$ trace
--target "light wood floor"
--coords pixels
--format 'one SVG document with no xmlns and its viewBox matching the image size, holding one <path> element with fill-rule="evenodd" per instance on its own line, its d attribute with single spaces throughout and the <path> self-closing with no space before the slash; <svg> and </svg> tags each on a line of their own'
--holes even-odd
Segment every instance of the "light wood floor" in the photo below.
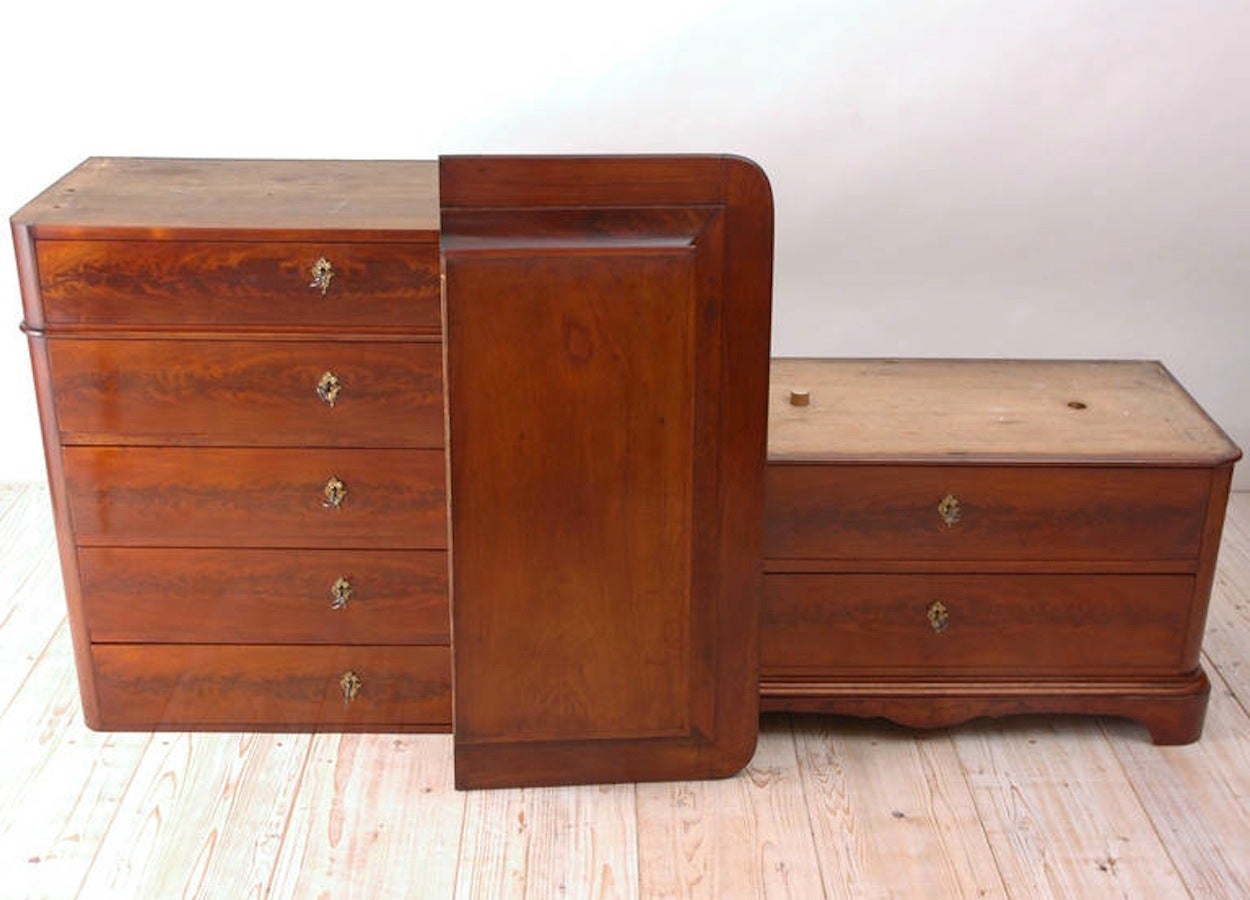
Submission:
<svg viewBox="0 0 1250 900">
<path fill-rule="evenodd" d="M 1214 690 L 1204 738 L 1188 748 L 1155 748 L 1136 725 L 1113 720 L 1032 717 L 916 734 L 881 723 L 799 717 L 766 719 L 753 764 L 736 778 L 719 782 L 457 793 L 451 789 L 451 737 L 377 735 L 97 734 L 81 724 L 47 496 L 42 486 L 0 486 L 0 897 L 261 898 L 354 898 L 871 897 L 1250 897 L 1250 494 L 1233 495 L 1204 651 Z"/>
</svg>

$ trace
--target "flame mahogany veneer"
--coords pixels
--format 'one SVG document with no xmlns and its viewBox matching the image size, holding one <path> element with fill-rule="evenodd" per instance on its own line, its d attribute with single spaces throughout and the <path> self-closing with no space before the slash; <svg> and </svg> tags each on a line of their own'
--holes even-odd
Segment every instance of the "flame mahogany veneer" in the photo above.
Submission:
<svg viewBox="0 0 1250 900">
<path fill-rule="evenodd" d="M 231 729 L 448 730 L 451 716 L 437 177 L 436 164 L 92 159 L 12 217 L 84 714 L 97 729 Z M 324 292 L 311 274 L 323 256 L 333 268 Z M 345 487 L 339 506 L 327 505 L 326 485 L 336 477 Z"/>
</svg>

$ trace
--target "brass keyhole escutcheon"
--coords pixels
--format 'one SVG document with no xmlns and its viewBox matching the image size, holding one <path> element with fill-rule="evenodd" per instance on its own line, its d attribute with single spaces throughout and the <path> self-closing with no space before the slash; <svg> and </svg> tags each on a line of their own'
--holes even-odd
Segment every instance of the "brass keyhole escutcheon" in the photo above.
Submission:
<svg viewBox="0 0 1250 900">
<path fill-rule="evenodd" d="M 344 576 L 340 576 L 330 588 L 330 593 L 332 598 L 331 609 L 337 610 L 344 609 L 347 605 L 352 595 L 352 587 L 350 581 Z"/>
<path fill-rule="evenodd" d="M 344 483 L 334 475 L 324 484 L 323 493 L 324 498 L 322 502 L 323 507 L 337 509 L 341 507 L 347 494 L 347 489 Z"/>
<path fill-rule="evenodd" d="M 947 494 L 938 505 L 938 512 L 946 526 L 950 527 L 959 522 L 961 518 L 961 508 L 958 500 L 953 494 Z"/>
<path fill-rule="evenodd" d="M 328 407 L 333 408 L 342 389 L 342 384 L 339 378 L 331 371 L 328 370 L 321 375 L 316 387 L 316 394 Z"/>
<path fill-rule="evenodd" d="M 311 269 L 311 280 L 309 287 L 313 289 L 319 289 L 322 296 L 325 296 L 335 274 L 333 267 L 328 259 L 323 256 L 316 260 Z"/>
<path fill-rule="evenodd" d="M 343 674 L 340 679 L 339 683 L 344 699 L 344 707 L 348 706 L 357 696 L 362 687 L 362 681 L 358 674 L 349 670 Z"/>
<path fill-rule="evenodd" d="M 935 601 L 929 605 L 926 615 L 930 625 L 934 633 L 942 633 L 948 627 L 950 615 L 948 609 L 944 603 L 940 601 Z"/>
</svg>

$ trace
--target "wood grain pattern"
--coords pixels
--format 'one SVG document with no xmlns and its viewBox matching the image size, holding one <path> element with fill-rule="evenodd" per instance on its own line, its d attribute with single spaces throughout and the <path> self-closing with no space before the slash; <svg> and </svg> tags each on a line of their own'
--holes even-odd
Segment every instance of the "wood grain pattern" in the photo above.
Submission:
<svg viewBox="0 0 1250 900">
<path fill-rule="evenodd" d="M 502 897 L 537 898 L 576 894 L 608 900 L 638 897 L 638 847 L 634 785 L 605 785 L 581 790 L 570 788 L 478 791 L 467 794 L 454 898 L 458 900 L 483 900 Z"/>
<path fill-rule="evenodd" d="M 14 220 L 10 220 L 10 227 L 14 248 L 15 261 L 17 265 L 19 289 L 22 303 L 23 318 L 21 327 L 25 330 L 39 333 L 45 328 L 42 301 L 40 294 L 34 238 L 30 228 Z"/>
<path fill-rule="evenodd" d="M 738 160 L 570 160 L 444 159 L 440 180 L 449 207 L 512 207 L 512 212 L 444 211 L 450 474 L 455 647 L 457 784 L 479 787 L 723 775 L 738 769 L 750 755 L 756 726 L 756 640 L 772 235 L 771 195 L 760 171 Z M 674 242 L 672 215 L 659 211 L 658 240 L 639 233 L 648 211 L 635 208 L 625 228 L 574 226 L 517 207 L 688 207 L 703 204 L 701 230 Z M 464 179 L 498 187 L 497 202 Z"/>
<path fill-rule="evenodd" d="M 1228 502 L 1228 521 L 1219 550 L 1219 564 L 1213 583 L 1210 614 L 1207 620 L 1203 642 L 1204 653 L 1219 669 L 1243 707 L 1250 710 L 1250 665 L 1244 661 L 1250 658 L 1250 610 L 1250 492 L 1237 492 L 1230 496 Z"/>
<path fill-rule="evenodd" d="M 300 777 L 308 752 L 310 736 L 253 734 L 215 735 L 176 733 L 153 739 L 133 766 L 134 778 L 118 806 L 113 826 L 99 843 L 96 856 L 80 890 L 83 897 L 265 897 L 287 816 L 300 784 Z"/>
<path fill-rule="evenodd" d="M 449 257 L 449 338 L 452 432 L 456 450 L 451 460 L 457 604 L 456 641 L 465 661 L 456 674 L 463 697 L 460 737 L 467 742 L 509 736 L 529 743 L 575 737 L 614 739 L 640 735 L 686 735 L 693 727 L 691 706 L 705 700 L 690 683 L 689 662 L 707 640 L 690 632 L 699 614 L 689 593 L 695 566 L 692 532 L 695 459 L 695 297 L 689 296 L 693 255 L 684 247 L 677 253 L 553 256 L 539 250 L 486 258 Z M 529 622 L 522 640 L 502 640 L 518 628 L 517 618 Z M 594 634 L 594 667 L 583 658 Z"/>
<path fill-rule="evenodd" d="M 332 727 L 342 730 L 370 728 L 445 730 L 450 722 L 450 693 L 448 648 L 431 646 L 328 646 L 99 644 L 92 647 L 100 705 L 100 721 L 96 727 L 114 730 L 176 730 L 199 729 L 305 730 L 315 727 Z M 357 697 L 346 704 L 339 682 L 347 671 L 355 671 L 363 683 Z"/>
<path fill-rule="evenodd" d="M 1171 860 L 1168 849 L 1144 812 L 1132 786 L 1108 745 L 1099 738 L 1097 722 L 1015 721 L 966 729 L 952 736 L 1009 896 L 1081 896 L 1168 897 L 1186 895 L 1185 885 Z"/>
<path fill-rule="evenodd" d="M 1197 571 L 1195 594 L 1186 635 L 1186 657 L 1197 659 L 1201 650 L 1211 595 L 1216 577 L 1218 557 L 1230 494 L 1233 464 L 1229 463 L 1212 470 L 1211 489 L 1207 506 Z"/>
<path fill-rule="evenodd" d="M 0 734 L 5 762 L 4 774 L 0 778 L 0 864 L 4 872 L 4 892 L 14 897 L 63 898 L 85 896 L 80 889 L 116 816 L 123 796 L 134 778 L 136 764 L 152 739 L 150 734 L 101 734 L 89 731 L 83 725 L 70 636 L 63 624 L 44 646 L 31 642 L 26 651 L 36 662 L 0 719 Z M 22 595 L 25 615 L 37 614 L 37 607 L 59 607 L 56 591 L 42 593 L 28 589 Z M 44 583 L 56 580 L 55 565 L 45 565 Z M 44 541 L 50 543 L 50 532 L 44 532 Z"/>
<path fill-rule="evenodd" d="M 1008 559 L 977 560 L 973 562 L 963 559 L 928 559 L 921 561 L 901 559 L 874 559 L 867 563 L 861 559 L 769 559 L 764 562 L 768 574 L 798 573 L 857 574 L 869 569 L 876 575 L 908 575 L 922 571 L 929 574 L 960 574 L 974 570 L 982 574 L 1089 574 L 1110 575 L 1117 574 L 1140 575 L 1151 574 L 1170 575 L 1192 567 L 1188 563 L 1169 560 L 1144 560 L 1126 559 L 1105 561 L 1096 559 L 1057 560 L 1041 559 L 1016 560 Z"/>
<path fill-rule="evenodd" d="M 1228 524 L 1220 554 L 1221 559 L 1203 653 L 1212 672 L 1213 689 L 1203 739 L 1191 747 L 1177 749 L 1143 746 L 1130 725 L 1112 720 L 1100 724 L 1157 831 L 1164 836 L 1177 868 L 1193 896 L 1234 897 L 1250 894 L 1250 805 L 1244 802 L 1250 787 L 1244 783 L 1250 768 L 1250 670 L 1245 661 L 1250 658 L 1250 493 L 1236 493 L 1230 498 Z"/>
<path fill-rule="evenodd" d="M 439 266 L 436 243 L 344 243 L 329 239 L 315 243 L 284 241 L 276 234 L 264 241 L 38 241 L 35 247 L 45 322 L 49 330 L 143 329 L 252 327 L 313 328 L 437 333 L 439 329 Z M 335 274 L 325 295 L 310 285 L 312 264 L 324 255 L 332 263 Z"/>
<path fill-rule="evenodd" d="M 205 159 L 89 158 L 13 215 L 14 223 L 35 228 L 42 237 L 105 233 L 129 230 L 175 237 L 222 229 L 236 231 L 253 229 L 395 231 L 437 232 L 439 225 L 439 190 L 437 164 L 432 161 L 242 160 Z"/>
<path fill-rule="evenodd" d="M 1241 453 L 1159 362 L 1142 361 L 860 359 L 777 359 L 771 365 L 769 443 L 771 460 L 834 460 L 957 461 L 964 456 L 995 460 L 1064 462 L 1070 460 L 1134 463 L 1213 465 L 1238 458 Z M 788 402 L 791 390 L 808 390 L 809 405 L 797 407 Z"/>
<path fill-rule="evenodd" d="M 26 688 L 26 684 L 41 653 L 63 621 L 64 607 L 63 592 L 54 559 L 45 546 L 42 552 L 31 557 L 24 566 L 12 566 L 11 570 L 19 575 L 13 583 L 13 592 L 0 610 L 0 680 L 0 712 L 7 708 Z M 30 596 L 44 599 L 42 608 L 28 602 Z"/>
<path fill-rule="evenodd" d="M 883 724 L 794 717 L 794 741 L 815 845 L 819 848 L 821 871 L 830 897 L 1008 897 L 953 745 L 943 732 L 914 737 Z"/>
<path fill-rule="evenodd" d="M 87 624 L 92 642 L 219 643 L 448 644 L 450 639 L 447 591 L 447 564 L 445 551 L 324 550 L 270 550 L 84 547 L 78 552 Z M 351 593 L 344 608 L 334 609 L 331 588 L 340 577 L 348 581 Z"/>
<path fill-rule="evenodd" d="M 1202 537 L 1211 476 L 1209 469 L 1023 467 L 978 465 L 943 466 L 803 465 L 771 464 L 768 469 L 764 554 L 776 559 L 935 559 L 1036 561 L 1081 559 L 1112 560 L 1176 560 L 1178 571 L 1194 571 Z M 959 500 L 960 520 L 947 526 L 937 508 L 947 494 Z"/>
<path fill-rule="evenodd" d="M 88 722 L 98 721 L 98 711 L 91 669 L 90 645 L 84 617 L 77 563 L 77 549 L 69 493 L 66 486 L 64 458 L 61 450 L 55 400 L 50 374 L 47 339 L 28 331 L 28 347 L 31 359 L 49 489 L 69 625 L 74 647 L 75 661 L 84 716 Z M 23 284 L 28 280 L 33 270 L 33 258 L 25 255 L 26 241 L 19 241 L 19 259 L 23 269 Z M 29 311 L 31 301 L 38 297 L 24 292 L 23 299 Z M 15 236 L 21 230 L 15 227 Z"/>
<path fill-rule="evenodd" d="M 721 203 L 726 197 L 726 181 L 735 176 L 734 170 L 755 166 L 736 157 L 670 156 L 560 156 L 444 156 L 439 159 L 440 200 L 443 219 L 461 209 L 511 209 L 524 208 L 685 206 Z"/>
<path fill-rule="evenodd" d="M 1167 845 L 1170 856 L 1192 897 L 1240 897 L 1250 892 L 1250 816 L 1244 775 L 1250 768 L 1250 720 L 1245 711 L 1246 694 L 1237 692 L 1231 683 L 1217 673 L 1203 740 L 1184 748 L 1154 747 L 1141 742 L 1130 725 L 1110 719 L 1100 724 L 1148 817 Z M 1244 655 L 1235 660 L 1226 660 L 1222 669 L 1237 678 L 1244 667 Z M 1239 633 L 1243 655 L 1250 646 L 1250 632 Z"/>
<path fill-rule="evenodd" d="M 761 677 L 826 674 L 838 679 L 856 671 L 885 677 L 906 674 L 932 678 L 960 674 L 1126 675 L 1149 672 L 1182 673 L 1197 667 L 1198 659 L 1182 657 L 1194 590 L 1193 576 L 1141 575 L 875 575 L 769 575 L 765 578 L 765 598 L 761 629 Z M 942 631 L 936 633 L 927 615 L 933 603 L 942 603 L 947 619 Z"/>
<path fill-rule="evenodd" d="M 358 447 L 403 447 L 436 448 L 443 447 L 442 349 L 438 342 L 384 342 L 48 339 L 48 347 L 62 444 L 85 444 Z M 317 394 L 317 385 L 327 371 L 337 377 L 340 388 L 332 408 Z"/>
<path fill-rule="evenodd" d="M 745 770 L 732 780 L 637 785 L 637 806 L 640 897 L 657 898 L 781 897 L 786 898 L 838 896 L 841 877 L 822 879 L 817 847 L 812 839 L 807 805 L 788 720 L 771 716 L 762 721 L 756 753 Z"/>
<path fill-rule="evenodd" d="M 443 735 L 393 735 L 319 734 L 314 738 L 266 896 L 378 898 L 416 896 L 451 898 L 455 884 L 467 796 L 452 789 L 451 738 Z"/>
<path fill-rule="evenodd" d="M 628 237 L 632 247 L 653 249 L 689 247 L 693 238 L 708 224 L 710 212 L 721 202 L 716 200 L 691 206 L 655 205 L 633 206 L 566 206 L 526 208 L 522 213 L 515 208 L 450 208 L 445 211 L 444 244 L 460 250 L 485 249 L 515 243 L 520 234 L 517 227 L 518 220 L 523 220 L 526 228 L 542 233 L 542 246 L 551 249 L 599 248 L 604 249 L 619 245 L 623 237 Z"/>
<path fill-rule="evenodd" d="M 78 543 L 84 545 L 340 548 L 440 549 L 446 546 L 446 509 L 443 453 L 435 450 L 374 450 L 67 447 L 64 451 L 66 482 Z M 333 475 L 343 481 L 348 493 L 339 508 L 325 508 L 323 487 Z"/>
<path fill-rule="evenodd" d="M 7 574 L 0 586 L 0 716 L 19 694 L 41 651 L 64 621 L 64 598 L 57 572 L 55 548 L 46 538 L 53 528 L 46 493 L 0 484 L 0 570 Z"/>
</svg>

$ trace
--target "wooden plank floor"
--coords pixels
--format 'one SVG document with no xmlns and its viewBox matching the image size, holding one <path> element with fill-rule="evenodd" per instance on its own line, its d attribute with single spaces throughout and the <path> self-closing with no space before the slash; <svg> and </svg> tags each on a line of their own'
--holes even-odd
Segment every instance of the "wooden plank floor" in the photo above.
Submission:
<svg viewBox="0 0 1250 900">
<path fill-rule="evenodd" d="M 46 492 L 41 485 L 0 485 L 0 897 L 72 898 L 492 898 L 1147 897 L 1250 898 L 1250 493 L 1232 496 L 1204 653 L 1214 688 L 1205 736 L 1189 748 L 1155 748 L 1137 725 L 1115 720 L 1037 717 L 978 722 L 954 729 L 917 734 L 882 723 L 819 717 L 767 717 L 752 766 L 726 781 L 457 793 L 451 789 L 451 737 L 402 735 L 98 734 L 82 726 Z"/>
</svg>

